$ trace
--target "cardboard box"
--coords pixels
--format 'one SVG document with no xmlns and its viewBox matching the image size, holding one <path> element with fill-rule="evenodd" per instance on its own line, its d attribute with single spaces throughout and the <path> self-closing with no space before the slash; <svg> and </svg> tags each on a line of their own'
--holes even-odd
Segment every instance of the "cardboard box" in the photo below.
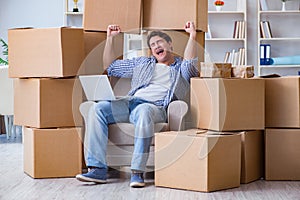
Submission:
<svg viewBox="0 0 300 200">
<path fill-rule="evenodd" d="M 101 74 L 104 72 L 103 67 L 103 55 L 104 49 L 106 42 L 106 37 L 107 33 L 106 32 L 84 31 L 84 48 L 85 58 L 81 66 L 80 70 L 80 74 L 91 74 L 89 75 L 97 74 Z M 118 34 L 118 35 L 114 37 L 113 47 L 115 52 L 115 54 L 118 59 L 122 59 L 123 53 L 124 39 L 124 35 L 122 34 Z"/>
<path fill-rule="evenodd" d="M 155 185 L 158 186 L 206 192 L 219 190 L 236 187 L 240 186 L 241 158 L 241 139 L 239 134 L 214 135 L 201 134 L 197 134 L 198 130 L 191 129 L 186 131 L 178 132 L 160 132 L 155 134 Z"/>
<path fill-rule="evenodd" d="M 265 78 L 266 86 L 266 127 L 275 128 L 300 128 L 300 76 L 291 76 L 289 77 L 269 78 Z"/>
<path fill-rule="evenodd" d="M 236 66 L 232 66 L 232 77 L 241 78 L 250 78 L 254 77 L 255 73 L 254 75 L 254 66 L 245 66 L 240 65 Z"/>
<path fill-rule="evenodd" d="M 266 129 L 265 138 L 265 180 L 300 180 L 300 129 Z"/>
<path fill-rule="evenodd" d="M 202 129 L 198 129 L 197 133 L 202 134 L 211 134 L 215 135 L 222 134 L 239 134 L 241 137 L 241 183 L 248 183 L 262 178 L 264 174 L 264 130 L 250 131 L 228 132 L 219 132 L 206 130 Z"/>
<path fill-rule="evenodd" d="M 207 32 L 208 16 L 207 17 L 208 10 L 208 0 L 191 0 L 187 2 L 180 0 L 163 0 L 165 1 L 157 0 L 143 0 L 143 27 L 146 29 L 153 29 L 176 30 L 184 30 L 184 27 L 187 21 L 191 21 L 195 22 L 197 30 Z"/>
<path fill-rule="evenodd" d="M 83 29 L 62 27 L 64 28 L 44 28 L 36 29 L 32 28 L 18 29 L 10 29 L 8 32 L 9 58 L 9 77 L 17 78 L 28 77 L 65 77 L 78 75 L 77 74 L 84 58 L 83 33 Z"/>
<path fill-rule="evenodd" d="M 83 26 L 84 30 L 99 31 L 106 31 L 109 24 L 118 24 L 121 28 L 121 32 L 132 32 L 139 33 L 141 28 L 141 9 L 142 0 L 121 0 L 123 1 L 115 0 L 85 0 L 84 5 Z"/>
<path fill-rule="evenodd" d="M 24 127 L 23 131 L 24 161 L 24 172 L 30 176 L 34 178 L 50 178 L 69 177 L 73 177 L 77 174 L 81 173 L 82 169 L 82 132 L 81 128 L 69 128 L 47 129 L 37 129 Z"/>
<path fill-rule="evenodd" d="M 14 79 L 14 124 L 17 125 L 39 128 L 64 127 L 82 126 L 83 123 L 81 115 L 79 111 L 79 106 L 83 99 L 82 89 L 78 79 L 74 78 L 68 79 L 30 78 L 32 79 Z"/>
<path fill-rule="evenodd" d="M 242 144 L 241 159 L 241 183 L 248 183 L 262 178 L 264 174 L 264 131 L 260 130 L 256 131 L 244 131 L 240 133 L 241 135 Z"/>
<path fill-rule="evenodd" d="M 263 130 L 265 127 L 264 120 L 265 122 L 265 94 L 264 79 L 230 79 L 212 78 L 214 79 L 206 78 L 191 78 L 191 102 L 190 109 L 194 127 L 219 131 L 230 131 L 253 130 Z"/>
<path fill-rule="evenodd" d="M 215 78 L 231 78 L 231 74 L 232 64 L 230 63 L 215 63 L 201 62 L 201 66 L 200 68 L 201 70 L 200 77 Z"/>
</svg>

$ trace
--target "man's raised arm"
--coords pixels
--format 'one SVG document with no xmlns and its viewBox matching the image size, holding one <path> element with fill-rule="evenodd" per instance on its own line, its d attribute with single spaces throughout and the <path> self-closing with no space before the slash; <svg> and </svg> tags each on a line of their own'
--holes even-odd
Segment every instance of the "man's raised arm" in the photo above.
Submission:
<svg viewBox="0 0 300 200">
<path fill-rule="evenodd" d="M 117 25 L 109 25 L 107 29 L 107 35 L 106 42 L 103 55 L 103 67 L 105 71 L 109 65 L 116 59 L 116 56 L 113 48 L 113 44 L 114 36 L 118 35 L 121 31 L 120 27 Z"/>
<path fill-rule="evenodd" d="M 196 40 L 196 28 L 194 22 L 192 22 L 188 21 L 185 25 L 185 31 L 190 34 L 189 37 L 189 39 L 186 46 L 184 53 L 184 59 L 188 60 L 193 59 L 197 57 L 197 44 L 195 38 Z"/>
</svg>

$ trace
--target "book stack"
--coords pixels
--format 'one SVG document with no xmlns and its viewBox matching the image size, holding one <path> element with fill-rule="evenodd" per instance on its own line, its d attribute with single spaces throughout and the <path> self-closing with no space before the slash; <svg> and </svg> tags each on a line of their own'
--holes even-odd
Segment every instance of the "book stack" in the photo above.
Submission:
<svg viewBox="0 0 300 200">
<path fill-rule="evenodd" d="M 272 34 L 269 21 L 261 21 L 260 24 L 260 30 L 261 38 L 272 38 Z"/>
<path fill-rule="evenodd" d="M 233 38 L 236 39 L 244 39 L 245 37 L 245 21 L 235 21 L 233 34 Z"/>
<path fill-rule="evenodd" d="M 225 55 L 224 59 L 224 63 L 231 63 L 233 65 L 245 65 L 245 48 L 239 48 L 238 50 L 234 49 L 230 52 L 226 52 Z"/>
</svg>

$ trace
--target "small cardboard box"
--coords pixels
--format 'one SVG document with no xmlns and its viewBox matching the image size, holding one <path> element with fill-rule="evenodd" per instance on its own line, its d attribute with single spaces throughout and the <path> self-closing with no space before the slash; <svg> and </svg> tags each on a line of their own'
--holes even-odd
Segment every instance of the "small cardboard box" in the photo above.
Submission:
<svg viewBox="0 0 300 200">
<path fill-rule="evenodd" d="M 79 106 L 83 99 L 83 95 L 81 86 L 77 78 L 65 79 L 35 78 L 28 79 L 14 79 L 14 124 L 17 125 L 39 128 L 66 127 L 82 126 L 83 122 L 79 110 Z"/>
<path fill-rule="evenodd" d="M 198 191 L 204 192 L 208 192 L 236 187 L 240 187 L 241 157 L 241 139 L 239 134 L 227 134 L 223 135 L 217 134 L 197 134 L 198 130 L 194 129 L 180 132 L 160 132 L 155 134 L 155 185 L 165 187 Z"/>
<path fill-rule="evenodd" d="M 242 79 L 202 78 L 191 78 L 191 103 L 190 107 L 193 127 L 218 131 L 230 131 L 253 130 L 263 130 L 265 127 L 265 94 L 264 79 Z"/>
<path fill-rule="evenodd" d="M 269 78 L 265 78 L 266 86 L 266 127 L 273 128 L 300 128 L 300 76 L 288 76 L 290 77 Z"/>
<path fill-rule="evenodd" d="M 80 69 L 81 70 L 81 74 L 88 74 L 92 75 L 97 74 L 101 74 L 104 72 L 103 67 L 103 56 L 104 48 L 106 43 L 106 39 L 107 33 L 105 32 L 88 31 L 84 31 L 84 48 L 85 58 Z M 120 59 L 121 59 L 123 55 L 124 36 L 125 35 L 121 33 L 114 37 L 113 48 L 114 48 L 115 56 Z"/>
<path fill-rule="evenodd" d="M 85 0 L 83 22 L 83 26 L 84 30 L 97 31 L 107 31 L 108 25 L 112 24 L 116 24 L 120 26 L 122 32 L 126 32 L 139 33 L 141 28 L 141 18 L 142 0 L 121 0 L 123 1 L 115 0 Z"/>
<path fill-rule="evenodd" d="M 215 63 L 201 62 L 200 70 L 201 69 L 200 77 L 213 78 L 231 78 L 232 63 Z"/>
<path fill-rule="evenodd" d="M 300 180 L 300 129 L 266 129 L 265 138 L 265 180 Z"/>
<path fill-rule="evenodd" d="M 239 65 L 235 66 L 232 66 L 232 77 L 241 78 L 250 78 L 254 77 L 254 66 L 246 66 Z"/>
<path fill-rule="evenodd" d="M 30 176 L 34 178 L 50 178 L 69 177 L 73 177 L 82 171 L 82 128 L 73 128 L 43 129 L 39 129 L 24 127 L 23 131 L 24 161 L 24 172 Z"/>
<path fill-rule="evenodd" d="M 11 29 L 8 31 L 9 59 L 9 77 L 15 78 L 34 77 L 65 77 L 78 75 L 77 74 L 84 57 L 83 29 L 62 27 L 60 28 L 38 28 L 40 29 L 30 28 Z"/>
<path fill-rule="evenodd" d="M 143 0 L 143 27 L 146 29 L 153 29 L 176 30 L 184 30 L 184 27 L 187 21 L 191 21 L 195 22 L 196 27 L 198 31 L 207 32 L 208 16 L 207 17 L 208 10 L 208 0 L 192 0 L 187 2 L 180 0 L 163 0 L 165 1 L 157 0 Z"/>
</svg>

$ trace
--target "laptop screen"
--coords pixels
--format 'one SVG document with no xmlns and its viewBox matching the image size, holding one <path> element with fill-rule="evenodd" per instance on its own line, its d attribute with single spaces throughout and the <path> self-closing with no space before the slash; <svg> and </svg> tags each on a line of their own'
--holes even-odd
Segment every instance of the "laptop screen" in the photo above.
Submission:
<svg viewBox="0 0 300 200">
<path fill-rule="evenodd" d="M 82 75 L 78 77 L 80 78 L 79 79 L 85 94 L 87 98 L 87 100 L 91 101 L 110 100 L 114 100 L 116 99 L 113 91 L 111 86 L 107 75 Z"/>
</svg>

